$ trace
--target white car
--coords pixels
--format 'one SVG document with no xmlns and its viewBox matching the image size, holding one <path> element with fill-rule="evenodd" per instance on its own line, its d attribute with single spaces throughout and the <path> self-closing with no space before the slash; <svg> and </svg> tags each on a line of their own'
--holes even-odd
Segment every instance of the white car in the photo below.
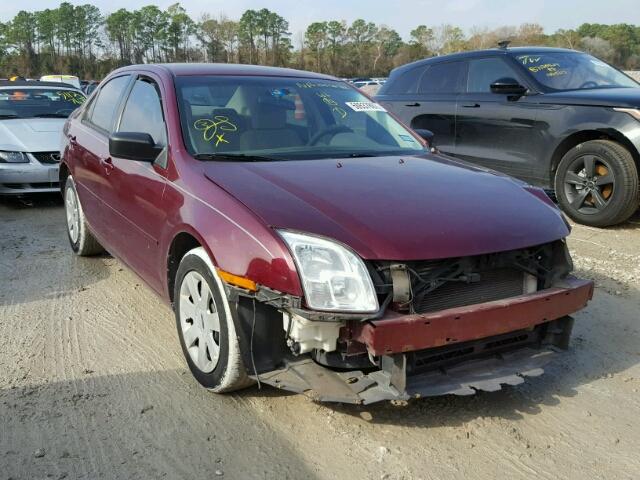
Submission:
<svg viewBox="0 0 640 480">
<path fill-rule="evenodd" d="M 31 81 L 0 81 L 0 195 L 11 195 L 31 193 L 59 191 L 58 184 L 59 180 L 58 175 L 60 156 L 59 149 L 62 130 L 67 117 L 87 98 L 79 89 L 59 83 Z"/>
<path fill-rule="evenodd" d="M 80 80 L 77 76 L 69 75 L 45 75 L 40 77 L 40 81 L 52 82 L 61 83 L 65 83 L 73 86 L 77 88 L 77 89 L 81 89 L 81 84 Z"/>
</svg>

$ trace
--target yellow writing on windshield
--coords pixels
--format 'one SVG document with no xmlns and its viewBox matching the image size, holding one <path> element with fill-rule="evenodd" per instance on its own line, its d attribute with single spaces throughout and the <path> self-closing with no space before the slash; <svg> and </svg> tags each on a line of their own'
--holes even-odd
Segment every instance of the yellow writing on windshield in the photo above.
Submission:
<svg viewBox="0 0 640 480">
<path fill-rule="evenodd" d="M 296 82 L 296 85 L 300 88 L 306 89 L 317 88 L 327 88 L 348 90 L 352 88 L 347 85 L 339 82 L 322 82 L 306 81 L 301 82 Z"/>
<path fill-rule="evenodd" d="M 76 105 L 81 105 L 85 100 L 85 96 L 77 92 L 69 91 L 61 91 L 60 93 L 59 91 L 59 96 L 64 99 L 64 100 L 72 103 Z"/>
<path fill-rule="evenodd" d="M 230 143 L 225 137 L 225 132 L 233 132 L 237 131 L 237 126 L 230 121 L 228 117 L 220 115 L 221 116 L 216 116 L 212 119 L 199 119 L 194 122 L 194 128 L 199 131 L 203 131 L 203 139 L 208 142 L 215 142 L 216 147 L 221 143 Z"/>
<path fill-rule="evenodd" d="M 524 55 L 517 57 L 521 62 L 523 65 L 534 64 L 540 62 L 541 58 L 540 56 Z"/>
<path fill-rule="evenodd" d="M 316 94 L 321 98 L 324 103 L 331 107 L 332 111 L 339 115 L 343 120 L 347 116 L 347 112 L 339 106 L 339 104 L 332 98 L 330 94 L 323 92 L 317 92 Z"/>
<path fill-rule="evenodd" d="M 548 63 L 540 65 L 527 68 L 533 73 L 545 72 L 548 77 L 553 77 L 562 75 L 566 75 L 568 73 L 566 69 L 561 69 L 559 63 Z"/>
</svg>

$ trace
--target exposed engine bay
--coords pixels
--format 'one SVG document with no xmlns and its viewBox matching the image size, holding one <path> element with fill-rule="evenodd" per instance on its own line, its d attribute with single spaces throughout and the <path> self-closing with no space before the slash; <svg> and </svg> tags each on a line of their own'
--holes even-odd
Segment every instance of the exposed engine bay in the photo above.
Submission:
<svg viewBox="0 0 640 480">
<path fill-rule="evenodd" d="M 264 290 L 252 297 L 244 292 L 237 292 L 237 319 L 250 356 L 245 363 L 256 380 L 298 392 L 307 392 L 320 400 L 366 403 L 387 399 L 406 399 L 423 395 L 470 394 L 478 390 L 496 390 L 503 384 L 519 384 L 523 377 L 541 374 L 543 364 L 558 350 L 567 348 L 573 322 L 569 314 L 581 308 L 592 297 L 592 283 L 571 278 L 572 263 L 564 241 L 519 250 L 461 258 L 403 262 L 367 262 L 379 301 L 380 311 L 370 315 L 334 314 L 305 310 L 301 300 Z M 274 337 L 283 340 L 274 344 Z"/>
</svg>

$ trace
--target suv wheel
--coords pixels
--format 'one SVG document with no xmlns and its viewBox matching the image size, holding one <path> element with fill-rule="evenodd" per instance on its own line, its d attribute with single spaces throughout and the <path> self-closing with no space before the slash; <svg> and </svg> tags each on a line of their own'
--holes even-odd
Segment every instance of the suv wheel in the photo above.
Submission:
<svg viewBox="0 0 640 480">
<path fill-rule="evenodd" d="M 223 393 L 246 387 L 253 383 L 247 375 L 233 321 L 222 283 L 217 274 L 206 252 L 201 246 L 188 252 L 182 259 L 177 271 L 174 292 L 174 308 L 178 332 L 183 352 L 190 370 L 199 383 L 214 392 Z"/>
<path fill-rule="evenodd" d="M 67 231 L 70 244 L 73 251 L 80 256 L 91 256 L 104 252 L 104 249 L 91 233 L 87 222 L 78 196 L 73 178 L 70 174 L 65 181 L 64 196 L 65 211 L 67 223 Z"/>
<path fill-rule="evenodd" d="M 572 149 L 562 158 L 555 175 L 555 190 L 558 201 L 563 210 L 576 222 L 597 227 L 604 227 L 620 223 L 628 219 L 640 206 L 640 190 L 637 167 L 630 152 L 620 144 L 607 140 L 593 140 L 578 145 Z"/>
</svg>

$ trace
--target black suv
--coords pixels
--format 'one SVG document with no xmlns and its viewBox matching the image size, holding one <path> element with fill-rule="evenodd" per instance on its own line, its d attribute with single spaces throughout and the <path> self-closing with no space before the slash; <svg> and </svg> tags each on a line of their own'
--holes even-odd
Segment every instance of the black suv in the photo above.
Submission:
<svg viewBox="0 0 640 480">
<path fill-rule="evenodd" d="M 442 152 L 506 173 L 555 192 L 560 206 L 574 220 L 591 226 L 607 226 L 622 222 L 631 216 L 640 204 L 639 170 L 640 166 L 640 85 L 625 74 L 592 56 L 571 49 L 532 48 L 505 48 L 461 53 L 418 61 L 395 69 L 377 95 L 376 99 L 413 128 L 431 130 L 435 135 L 435 142 Z"/>
</svg>

